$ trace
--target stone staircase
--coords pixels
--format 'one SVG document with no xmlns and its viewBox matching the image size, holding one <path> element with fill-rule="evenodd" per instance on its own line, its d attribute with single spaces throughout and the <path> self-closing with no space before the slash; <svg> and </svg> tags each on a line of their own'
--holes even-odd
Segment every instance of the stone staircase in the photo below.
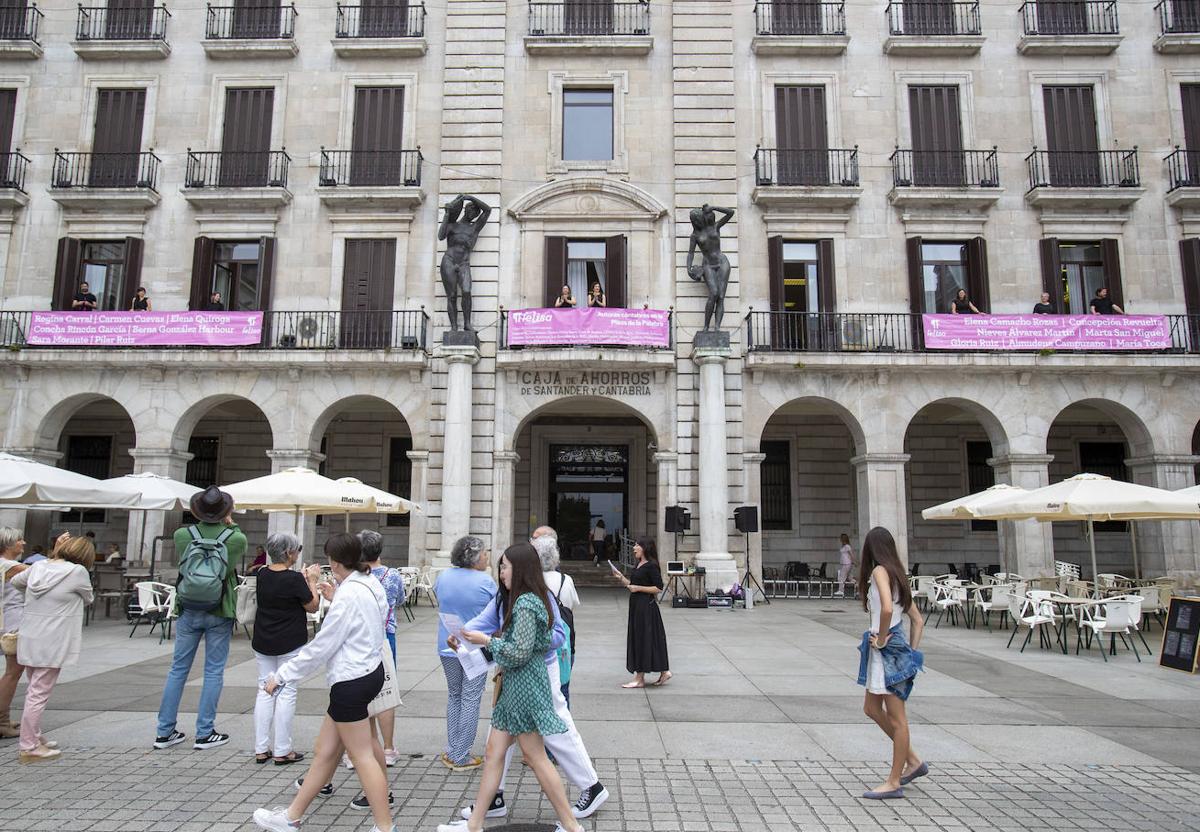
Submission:
<svg viewBox="0 0 1200 832">
<path fill-rule="evenodd" d="M 599 588 L 616 589 L 621 587 L 613 578 L 607 564 L 602 563 L 600 567 L 594 566 L 591 560 L 562 560 L 560 564 L 560 571 L 571 576 L 577 588 Z"/>
</svg>

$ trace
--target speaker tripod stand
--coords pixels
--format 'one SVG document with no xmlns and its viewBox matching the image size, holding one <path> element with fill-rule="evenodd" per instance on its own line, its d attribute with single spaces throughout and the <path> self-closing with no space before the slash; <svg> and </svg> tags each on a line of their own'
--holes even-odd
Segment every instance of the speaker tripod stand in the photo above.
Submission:
<svg viewBox="0 0 1200 832">
<path fill-rule="evenodd" d="M 746 567 L 745 574 L 742 579 L 742 584 L 743 590 L 747 593 L 752 593 L 756 587 L 761 594 L 765 604 L 770 604 L 770 600 L 765 591 L 765 590 L 752 573 L 749 542 L 749 531 L 744 534 L 745 539 Z M 749 603 L 753 603 L 752 597 Z"/>
</svg>

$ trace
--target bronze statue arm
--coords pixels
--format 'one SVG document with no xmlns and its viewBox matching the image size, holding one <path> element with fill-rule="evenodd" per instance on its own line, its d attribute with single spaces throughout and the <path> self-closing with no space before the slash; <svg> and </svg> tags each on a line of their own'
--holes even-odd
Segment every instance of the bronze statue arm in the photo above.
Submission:
<svg viewBox="0 0 1200 832">
<path fill-rule="evenodd" d="M 438 231 L 438 240 L 445 240 L 448 235 L 448 226 L 457 220 L 464 204 L 464 196 L 460 195 L 446 205 L 445 210 L 444 217 Z"/>
<path fill-rule="evenodd" d="M 695 280 L 700 279 L 692 274 L 693 266 L 693 261 L 697 246 L 694 233 L 690 238 L 689 243 L 689 247 L 685 267 L 689 277 Z"/>
<path fill-rule="evenodd" d="M 473 226 L 477 234 L 484 228 L 491 212 L 491 207 L 475 196 L 467 196 L 466 199 L 473 203 L 480 210 L 480 214 L 475 221 Z"/>
<path fill-rule="evenodd" d="M 716 228 L 719 229 L 727 223 L 735 215 L 735 209 L 712 206 L 712 210 L 724 216 L 719 218 L 716 224 Z"/>
</svg>

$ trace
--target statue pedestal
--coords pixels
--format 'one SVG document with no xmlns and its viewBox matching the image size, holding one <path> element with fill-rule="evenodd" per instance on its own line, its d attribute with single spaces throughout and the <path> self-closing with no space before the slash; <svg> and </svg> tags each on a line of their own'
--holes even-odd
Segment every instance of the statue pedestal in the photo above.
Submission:
<svg viewBox="0 0 1200 832">
<path fill-rule="evenodd" d="M 448 330 L 443 333 L 442 342 L 444 346 L 451 347 L 471 347 L 478 348 L 481 344 L 477 333 L 473 330 Z"/>
<path fill-rule="evenodd" d="M 446 337 L 437 355 L 446 362 L 446 393 L 441 497 L 440 546 L 432 564 L 436 567 L 448 565 L 449 552 L 457 539 L 469 533 L 471 513 L 472 372 L 480 357 L 475 333 L 471 331 L 455 331 L 445 333 Z M 472 343 L 454 346 L 448 342 L 452 335 L 456 337 L 470 336 Z"/>
<path fill-rule="evenodd" d="M 712 349 L 730 349 L 730 337 L 728 333 L 720 331 L 701 330 L 694 336 L 693 346 L 695 350 Z"/>
<path fill-rule="evenodd" d="M 708 588 L 726 590 L 738 579 L 736 563 L 729 552 L 728 537 L 728 480 L 727 461 L 728 445 L 724 370 L 730 354 L 728 335 L 720 332 L 697 332 L 692 359 L 699 366 L 699 463 L 698 478 L 700 550 L 694 563 L 706 567 Z"/>
</svg>

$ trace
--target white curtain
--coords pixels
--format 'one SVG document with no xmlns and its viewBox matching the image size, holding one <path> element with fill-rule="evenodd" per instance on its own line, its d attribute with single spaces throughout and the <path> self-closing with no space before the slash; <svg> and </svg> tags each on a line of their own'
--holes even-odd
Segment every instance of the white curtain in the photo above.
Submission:
<svg viewBox="0 0 1200 832">
<path fill-rule="evenodd" d="M 573 297 L 576 301 L 576 308 L 585 308 L 587 292 L 587 268 L 589 261 L 585 260 L 567 260 L 567 284 L 570 288 Z"/>
</svg>

